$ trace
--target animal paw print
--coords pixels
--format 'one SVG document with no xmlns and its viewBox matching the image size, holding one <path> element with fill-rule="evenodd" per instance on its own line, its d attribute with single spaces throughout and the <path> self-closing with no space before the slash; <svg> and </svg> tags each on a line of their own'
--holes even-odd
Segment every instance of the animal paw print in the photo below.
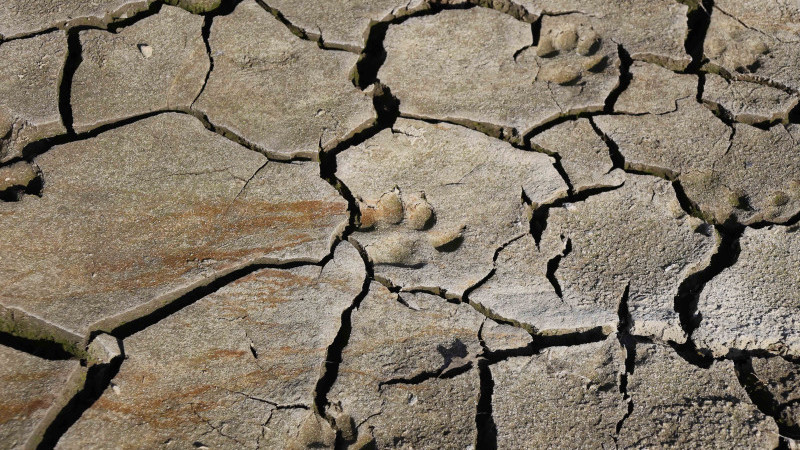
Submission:
<svg viewBox="0 0 800 450">
<path fill-rule="evenodd" d="M 437 227 L 435 210 L 427 200 L 424 191 L 403 195 L 397 187 L 391 191 L 383 194 L 375 203 L 359 202 L 361 217 L 360 230 L 380 233 L 384 236 L 366 247 L 367 252 L 374 263 L 404 266 L 420 266 L 425 264 L 432 252 L 447 252 L 456 250 L 463 240 L 463 233 L 466 228 L 464 224 Z"/>
<path fill-rule="evenodd" d="M 770 50 L 763 38 L 756 32 L 737 27 L 731 23 L 721 31 L 722 36 L 715 36 L 708 39 L 705 46 L 705 52 L 707 57 L 725 67 L 740 73 L 755 72 L 760 65 L 759 60 L 765 55 L 769 54 Z"/>
<path fill-rule="evenodd" d="M 607 65 L 608 57 L 600 53 L 602 40 L 598 33 L 589 25 L 572 21 L 556 21 L 548 30 L 543 30 L 535 53 L 542 61 L 536 80 L 565 85 L 577 84 L 584 78 L 592 74 L 602 72 Z"/>
</svg>

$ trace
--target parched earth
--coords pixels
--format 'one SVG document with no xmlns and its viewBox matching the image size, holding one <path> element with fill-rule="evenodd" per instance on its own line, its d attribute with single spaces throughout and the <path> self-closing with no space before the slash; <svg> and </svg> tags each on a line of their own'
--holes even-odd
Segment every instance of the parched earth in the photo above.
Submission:
<svg viewBox="0 0 800 450">
<path fill-rule="evenodd" d="M 0 11 L 0 449 L 177 448 L 493 449 L 544 448 L 800 448 L 800 2 L 779 0 L 6 0 Z"/>
</svg>

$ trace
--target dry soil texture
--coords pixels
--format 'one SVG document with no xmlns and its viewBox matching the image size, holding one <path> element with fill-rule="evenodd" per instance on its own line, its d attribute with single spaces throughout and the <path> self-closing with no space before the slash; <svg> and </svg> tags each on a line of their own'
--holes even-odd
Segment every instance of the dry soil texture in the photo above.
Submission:
<svg viewBox="0 0 800 450">
<path fill-rule="evenodd" d="M 10 0 L 0 3 L 0 449 L 204 449 L 208 448 L 329 449 L 727 448 L 800 449 L 800 2 L 779 0 Z"/>
</svg>

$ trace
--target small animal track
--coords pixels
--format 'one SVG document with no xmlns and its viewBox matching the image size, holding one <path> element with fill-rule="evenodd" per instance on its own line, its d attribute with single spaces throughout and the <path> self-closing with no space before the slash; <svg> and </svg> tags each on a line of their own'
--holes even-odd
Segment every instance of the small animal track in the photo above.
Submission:
<svg viewBox="0 0 800 450">
<path fill-rule="evenodd" d="M 426 263 L 421 246 L 431 247 L 441 252 L 455 250 L 463 239 L 463 233 L 466 228 L 465 224 L 449 225 L 437 224 L 435 210 L 428 202 L 424 192 L 401 193 L 398 187 L 391 191 L 383 194 L 376 202 L 360 202 L 359 207 L 361 214 L 360 231 L 385 230 L 383 238 L 367 247 L 367 251 L 373 263 L 408 266 L 422 265 Z"/>
<path fill-rule="evenodd" d="M 538 45 L 535 49 L 536 54 L 542 61 L 536 79 L 561 85 L 578 84 L 584 78 L 603 71 L 608 63 L 608 56 L 598 53 L 601 48 L 602 37 L 588 24 L 578 21 L 565 21 L 554 23 L 552 27 L 543 30 Z"/>
</svg>

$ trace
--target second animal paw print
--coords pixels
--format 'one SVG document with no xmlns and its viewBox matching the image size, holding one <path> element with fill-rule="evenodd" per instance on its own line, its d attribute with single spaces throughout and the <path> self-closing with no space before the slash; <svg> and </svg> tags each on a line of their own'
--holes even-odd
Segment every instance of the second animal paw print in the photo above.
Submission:
<svg viewBox="0 0 800 450">
<path fill-rule="evenodd" d="M 540 68 L 535 80 L 555 83 L 561 85 L 577 84 L 590 75 L 604 71 L 608 64 L 608 56 L 604 51 L 603 39 L 591 26 L 581 21 L 564 18 L 554 18 L 544 24 L 539 42 L 535 49 L 536 55 L 539 59 Z"/>
<path fill-rule="evenodd" d="M 366 250 L 373 263 L 413 267 L 418 267 L 427 263 L 432 253 L 439 252 L 448 252 L 457 250 L 463 240 L 466 227 L 463 223 L 457 224 L 443 224 L 437 223 L 435 211 L 423 192 L 402 193 L 399 188 L 395 188 L 374 201 L 359 201 L 361 220 L 358 230 L 378 234 L 372 242 L 366 245 Z"/>
</svg>

